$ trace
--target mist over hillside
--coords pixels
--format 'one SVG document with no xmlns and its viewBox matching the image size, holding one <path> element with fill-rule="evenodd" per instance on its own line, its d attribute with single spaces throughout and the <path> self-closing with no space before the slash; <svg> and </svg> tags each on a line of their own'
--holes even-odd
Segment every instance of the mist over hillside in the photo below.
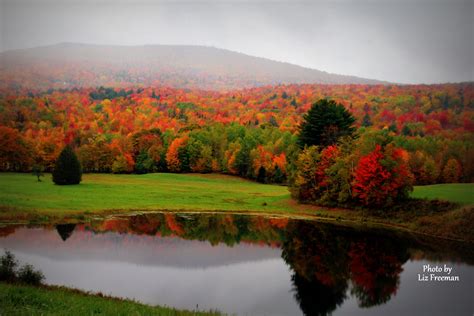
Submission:
<svg viewBox="0 0 474 316">
<path fill-rule="evenodd" d="M 253 87 L 265 85 L 310 83 L 333 84 L 378 84 L 384 82 L 351 76 L 338 75 L 295 65 L 247 55 L 227 50 L 201 46 L 183 46 L 161 45 L 133 46 L 110 46 L 64 43 L 57 45 L 3 52 L 0 56 L 0 79 L 2 88 L 13 89 L 17 88 L 40 89 L 106 86 L 161 85 L 179 88 L 195 88 L 209 90 L 226 90 Z"/>
</svg>

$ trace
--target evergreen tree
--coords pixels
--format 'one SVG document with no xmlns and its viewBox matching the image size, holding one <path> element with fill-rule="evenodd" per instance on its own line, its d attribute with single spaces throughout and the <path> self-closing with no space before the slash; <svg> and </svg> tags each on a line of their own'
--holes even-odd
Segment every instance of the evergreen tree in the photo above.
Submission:
<svg viewBox="0 0 474 316">
<path fill-rule="evenodd" d="M 296 108 L 297 107 L 297 103 L 295 98 L 294 97 L 290 103 L 290 105 L 291 105 Z"/>
<path fill-rule="evenodd" d="M 183 172 L 189 172 L 191 171 L 190 164 L 190 154 L 189 154 L 187 146 L 183 146 L 178 149 L 178 158 L 180 162 L 180 171 Z"/>
<path fill-rule="evenodd" d="M 275 168 L 273 178 L 273 182 L 276 183 L 283 183 L 286 179 L 285 175 L 282 171 L 278 166 L 275 166 Z"/>
<path fill-rule="evenodd" d="M 272 115 L 269 120 L 269 124 L 274 127 L 278 127 L 278 123 L 273 115 Z"/>
<path fill-rule="evenodd" d="M 339 104 L 332 100 L 322 99 L 315 103 L 314 103 L 308 113 L 304 115 L 302 124 L 300 125 L 299 132 L 298 143 L 300 147 L 315 145 L 325 147 L 336 143 L 341 136 L 352 136 L 355 130 L 353 126 L 355 119 L 350 112 L 345 109 L 343 105 Z"/>
<path fill-rule="evenodd" d="M 61 185 L 80 184 L 82 176 L 82 171 L 80 163 L 74 151 L 70 145 L 67 145 L 62 151 L 57 159 L 53 173 L 53 182 L 56 184 Z"/>
<path fill-rule="evenodd" d="M 372 126 L 372 122 L 368 113 L 369 112 L 366 112 L 363 118 L 362 125 L 362 126 L 367 127 Z"/>
<path fill-rule="evenodd" d="M 388 130 L 392 132 L 397 133 L 398 131 L 397 127 L 395 123 L 392 123 L 388 128 Z"/>
<path fill-rule="evenodd" d="M 257 180 L 256 178 L 257 182 L 261 183 L 265 183 L 266 181 L 266 169 L 262 166 L 261 166 L 258 171 Z"/>
<path fill-rule="evenodd" d="M 403 134 L 401 135 L 407 136 L 411 136 L 412 133 L 410 127 L 408 125 L 404 125 L 401 132 Z"/>
</svg>

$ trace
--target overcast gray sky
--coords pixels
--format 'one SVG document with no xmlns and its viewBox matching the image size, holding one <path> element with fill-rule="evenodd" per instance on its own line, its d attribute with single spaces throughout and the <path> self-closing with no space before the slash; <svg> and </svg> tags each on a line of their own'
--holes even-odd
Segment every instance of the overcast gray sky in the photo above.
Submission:
<svg viewBox="0 0 474 316">
<path fill-rule="evenodd" d="M 402 83 L 428 83 L 474 81 L 474 0 L 347 0 L 299 2 L 293 1 L 233 1 L 227 0 L 198 2 L 194 1 L 112 0 L 90 1 L 65 0 L 61 1 L 41 0 L 0 0 L 0 50 L 34 47 L 64 42 L 131 45 L 156 44 L 183 44 L 212 46 L 331 72 Z"/>
</svg>

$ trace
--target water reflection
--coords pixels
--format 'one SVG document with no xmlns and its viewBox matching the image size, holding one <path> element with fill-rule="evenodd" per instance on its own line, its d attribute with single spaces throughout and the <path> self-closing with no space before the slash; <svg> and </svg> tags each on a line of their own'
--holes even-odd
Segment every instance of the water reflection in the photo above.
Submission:
<svg viewBox="0 0 474 316">
<path fill-rule="evenodd" d="M 150 304 L 164 304 L 181 308 L 217 309 L 230 313 L 253 315 L 306 315 L 394 313 L 417 314 L 421 313 L 442 314 L 451 312 L 454 303 L 461 312 L 472 312 L 473 246 L 373 230 L 362 230 L 325 224 L 276 218 L 224 215 L 199 215 L 160 213 L 129 217 L 120 217 L 83 224 L 62 224 L 38 227 L 0 227 L 0 247 L 12 250 L 20 260 L 32 263 L 45 272 L 47 283 L 59 284 L 131 298 Z M 420 284 L 415 277 L 423 262 L 448 263 L 455 267 L 462 281 L 456 284 Z M 430 293 L 444 299 L 431 299 L 422 293 Z"/>
<path fill-rule="evenodd" d="M 62 240 L 65 241 L 71 236 L 76 226 L 76 224 L 58 224 L 57 226 L 56 224 L 56 229 Z"/>
<path fill-rule="evenodd" d="M 402 266 L 409 258 L 407 245 L 397 240 L 366 233 L 362 234 L 352 230 L 328 229 L 307 222 L 299 221 L 291 224 L 288 228 L 288 237 L 283 245 L 283 258 L 292 268 L 294 272 L 292 278 L 295 289 L 295 297 L 299 303 L 302 310 L 306 315 L 325 315 L 329 314 L 342 304 L 347 297 L 348 288 L 351 296 L 356 297 L 360 307 L 369 307 L 382 304 L 390 300 L 391 296 L 395 294 L 398 288 L 400 274 L 403 270 Z"/>
</svg>

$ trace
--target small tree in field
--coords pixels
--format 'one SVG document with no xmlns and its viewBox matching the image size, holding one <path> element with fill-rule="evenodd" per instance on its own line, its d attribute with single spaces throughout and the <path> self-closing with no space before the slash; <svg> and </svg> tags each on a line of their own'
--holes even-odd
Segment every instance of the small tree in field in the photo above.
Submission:
<svg viewBox="0 0 474 316">
<path fill-rule="evenodd" d="M 44 171 L 44 167 L 41 165 L 36 164 L 32 167 L 32 171 L 33 175 L 37 177 L 37 181 L 40 182 L 41 182 L 41 180 L 40 178 L 44 176 L 43 171 Z"/>
<path fill-rule="evenodd" d="M 57 159 L 53 173 L 53 182 L 58 185 L 63 185 L 80 184 L 82 177 L 82 171 L 80 163 L 74 151 L 71 146 L 67 145 L 62 151 Z"/>
</svg>

